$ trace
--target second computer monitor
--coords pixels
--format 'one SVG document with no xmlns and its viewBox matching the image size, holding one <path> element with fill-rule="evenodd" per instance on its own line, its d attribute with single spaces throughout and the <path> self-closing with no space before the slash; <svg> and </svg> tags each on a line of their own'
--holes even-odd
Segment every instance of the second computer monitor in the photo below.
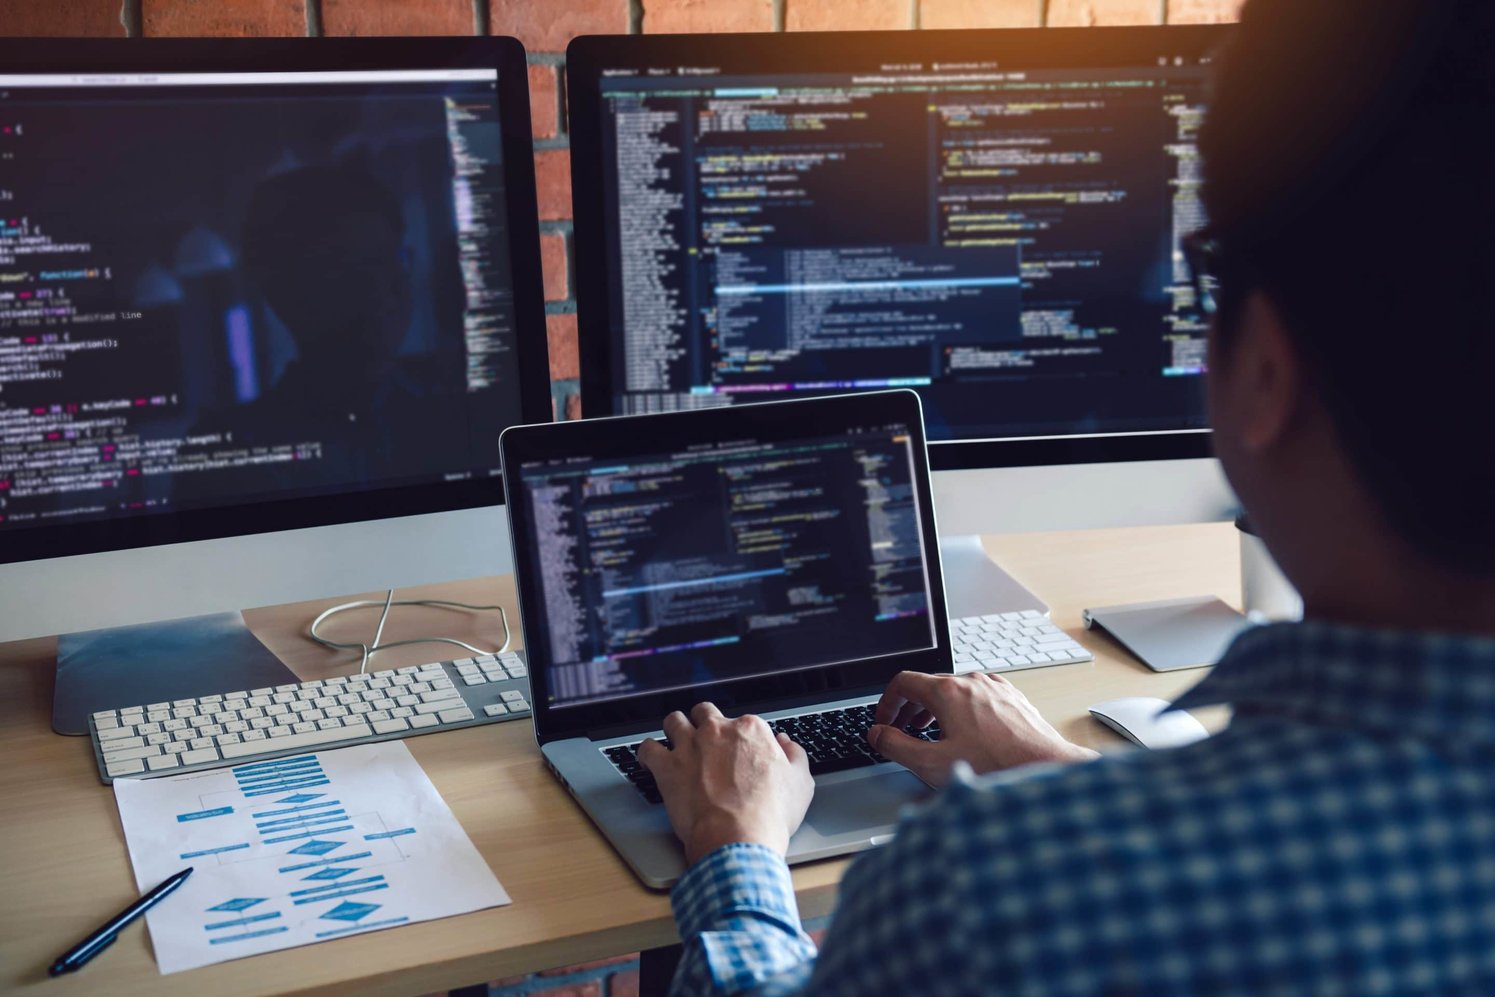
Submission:
<svg viewBox="0 0 1495 997">
<path fill-rule="evenodd" d="M 1207 439 L 1202 387 L 1205 321 L 1194 301 L 1178 240 L 1203 224 L 1197 149 L 1210 58 L 1225 28 L 1192 28 L 868 33 L 808 36 L 582 38 L 569 53 L 584 392 L 587 414 L 632 413 L 895 386 L 917 387 L 924 400 L 936 468 L 1205 456 Z M 1029 441 L 1027 448 L 981 446 Z"/>
</svg>

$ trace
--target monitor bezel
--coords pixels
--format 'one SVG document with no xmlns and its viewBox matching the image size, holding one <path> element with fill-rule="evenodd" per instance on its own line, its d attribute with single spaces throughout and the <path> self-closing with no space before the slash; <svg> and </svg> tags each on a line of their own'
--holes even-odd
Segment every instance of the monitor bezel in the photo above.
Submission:
<svg viewBox="0 0 1495 997">
<path fill-rule="evenodd" d="M 0 65 L 9 73 L 257 72 L 491 68 L 497 75 L 514 299 L 521 423 L 552 419 L 526 57 L 522 45 L 514 37 L 477 37 L 336 39 L 316 38 L 256 39 L 0 39 Z M 339 494 L 266 501 L 0 531 L 0 564 L 285 531 L 499 505 L 504 499 L 501 477 L 373 489 Z"/>
<path fill-rule="evenodd" d="M 927 60 L 970 61 L 998 59 L 1007 68 L 1059 68 L 1081 65 L 1135 65 L 1177 55 L 1204 57 L 1218 50 L 1233 26 L 1224 24 L 1119 27 L 778 33 L 718 35 L 581 36 L 567 48 L 567 93 L 570 121 L 575 267 L 583 414 L 587 417 L 613 415 L 613 360 L 609 314 L 600 80 L 608 68 L 658 66 L 718 66 L 725 72 L 865 69 L 868 59 L 890 61 Z M 1201 458 L 1213 456 L 1209 431 L 1185 430 L 1147 433 L 932 441 L 929 460 L 934 471 Z"/>
<path fill-rule="evenodd" d="M 698 441 L 758 438 L 793 438 L 822 433 L 834 434 L 856 425 L 897 422 L 907 425 L 912 435 L 914 481 L 925 548 L 935 646 L 873 658 L 555 709 L 548 701 L 548 650 L 540 639 L 527 640 L 526 646 L 536 738 L 540 744 L 581 736 L 598 736 L 652 729 L 672 710 L 686 711 L 705 698 L 729 713 L 763 711 L 880 692 L 900 670 L 948 673 L 953 669 L 944 584 L 920 399 L 912 390 L 894 390 L 755 403 L 696 412 L 624 416 L 508 429 L 499 440 L 506 466 L 515 469 L 528 461 L 576 458 L 621 458 L 656 448 L 661 426 L 689 426 L 688 435 Z M 542 628 L 535 601 L 542 597 L 538 552 L 523 534 L 530 508 L 526 495 L 512 475 L 505 478 L 519 607 L 524 633 L 537 635 Z"/>
</svg>

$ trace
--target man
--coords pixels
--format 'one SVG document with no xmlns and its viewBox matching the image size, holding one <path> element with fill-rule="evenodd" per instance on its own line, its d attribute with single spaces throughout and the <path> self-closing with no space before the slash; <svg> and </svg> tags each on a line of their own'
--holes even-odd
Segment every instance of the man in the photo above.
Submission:
<svg viewBox="0 0 1495 997">
<path fill-rule="evenodd" d="M 243 234 L 243 271 L 294 341 L 296 355 L 260 395 L 201 413 L 192 434 L 224 433 L 223 449 L 296 446 L 304 451 L 296 461 L 205 471 L 180 477 L 175 495 L 179 502 L 200 502 L 228 494 L 247 495 L 283 487 L 326 488 L 414 479 L 459 468 L 469 459 L 467 435 L 451 430 L 468 422 L 461 352 L 403 350 L 415 316 L 405 221 L 399 201 L 388 187 L 367 170 L 351 166 L 309 166 L 270 176 L 255 188 L 247 208 Z M 435 306 L 450 329 L 460 328 L 462 290 L 455 259 L 446 261 Z"/>
<path fill-rule="evenodd" d="M 1230 702 L 1235 717 L 1226 732 L 1186 748 L 1100 759 L 1062 739 L 1002 677 L 899 675 L 881 699 L 870 744 L 945 790 L 886 846 L 861 856 L 846 873 L 837 913 L 819 954 L 801 930 L 782 853 L 813 792 L 803 752 L 753 718 L 726 720 L 708 703 L 664 720 L 674 750 L 647 743 L 638 755 L 654 773 L 693 867 L 672 895 L 685 952 L 675 989 L 690 993 L 1282 992 L 1495 992 L 1495 450 L 1488 384 L 1495 357 L 1487 296 L 1495 274 L 1495 144 L 1487 137 L 1495 91 L 1495 7 L 1486 0 L 1250 0 L 1223 66 L 1203 143 L 1210 227 L 1193 254 L 1219 285 L 1208 375 L 1217 453 L 1257 528 L 1304 599 L 1307 622 L 1251 630 L 1179 707 Z M 923 744 L 895 728 L 939 718 L 944 740 Z"/>
</svg>

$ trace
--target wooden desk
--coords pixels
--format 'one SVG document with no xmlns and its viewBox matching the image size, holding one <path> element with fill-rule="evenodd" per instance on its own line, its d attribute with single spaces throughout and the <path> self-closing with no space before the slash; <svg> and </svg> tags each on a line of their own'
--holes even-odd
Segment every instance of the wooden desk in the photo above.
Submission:
<svg viewBox="0 0 1495 997">
<path fill-rule="evenodd" d="M 446 989 L 675 942 L 667 896 L 643 889 L 544 768 L 528 720 L 409 739 L 408 745 L 514 900 L 511 906 L 235 961 L 168 977 L 159 976 L 142 926 L 127 930 L 111 950 L 78 974 L 48 982 L 44 973 L 53 958 L 137 895 L 112 792 L 99 783 L 87 739 L 55 736 L 49 728 L 56 640 L 46 639 L 0 645 L 0 884 L 0 992 L 56 995 L 107 991 L 120 994 L 182 990 L 222 995 L 309 992 L 407 995 Z M 1101 637 L 1082 631 L 1082 607 L 1213 593 L 1239 604 L 1238 547 L 1233 527 L 1214 525 L 995 537 L 986 544 L 1006 568 L 1052 605 L 1054 621 L 1092 648 L 1096 662 L 1015 673 L 1012 678 L 1068 738 L 1103 749 L 1119 742 L 1085 714 L 1089 704 L 1123 695 L 1175 696 L 1202 677 L 1198 671 L 1155 675 Z M 356 665 L 300 636 L 314 614 L 342 599 L 249 611 L 244 615 L 257 635 L 303 679 L 346 674 Z M 409 609 L 391 617 L 390 637 L 436 632 L 489 642 L 500 639 L 496 614 L 473 616 L 432 609 Z M 831 910 L 844 859 L 798 867 L 793 876 L 806 918 Z M 404 593 L 506 604 L 515 620 L 511 577 L 447 584 Z M 380 669 L 416 663 L 443 655 L 438 645 L 393 650 L 377 659 Z M 370 618 L 339 621 L 331 633 L 354 635 L 373 625 Z M 1214 727 L 1224 719 L 1218 714 L 1201 718 Z"/>
</svg>

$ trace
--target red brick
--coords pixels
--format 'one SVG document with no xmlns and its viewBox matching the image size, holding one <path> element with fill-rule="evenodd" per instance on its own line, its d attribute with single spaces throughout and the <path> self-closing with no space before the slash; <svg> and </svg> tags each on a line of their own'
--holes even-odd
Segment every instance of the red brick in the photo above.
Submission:
<svg viewBox="0 0 1495 997">
<path fill-rule="evenodd" d="M 539 975 L 544 976 L 557 976 L 631 962 L 639 958 L 639 953 L 632 953 L 568 966 L 555 968 L 542 971 Z M 570 404 L 570 397 L 566 401 Z"/>
<path fill-rule="evenodd" d="M 577 319 L 575 314 L 560 314 L 546 316 L 550 377 L 552 381 L 577 379 L 580 367 L 577 334 Z M 573 967 L 568 967 L 565 971 L 570 972 Z"/>
<path fill-rule="evenodd" d="M 0 4 L 0 37 L 75 37 L 124 36 L 125 32 L 121 18 L 122 0 L 3 0 Z"/>
<path fill-rule="evenodd" d="M 607 991 L 608 997 L 640 997 L 640 972 L 637 968 L 613 974 L 608 979 Z"/>
<path fill-rule="evenodd" d="M 322 22 L 325 35 L 343 36 L 472 35 L 475 28 L 474 10 L 471 0 L 322 0 Z"/>
<path fill-rule="evenodd" d="M 559 113 L 558 73 L 556 67 L 548 65 L 529 65 L 528 72 L 533 136 L 537 138 L 551 138 L 557 136 Z"/>
<path fill-rule="evenodd" d="M 570 297 L 566 239 L 564 235 L 556 233 L 545 233 L 540 236 L 541 258 L 542 262 L 544 294 L 547 301 L 561 301 Z"/>
<path fill-rule="evenodd" d="M 487 985 L 491 989 L 501 988 L 521 983 L 528 979 L 528 975 L 521 975 L 494 981 L 489 981 Z M 554 401 L 552 398 L 553 420 L 554 418 Z"/>
<path fill-rule="evenodd" d="M 1168 0 L 1168 23 L 1202 23 L 1231 22 L 1237 20 L 1244 0 Z"/>
<path fill-rule="evenodd" d="M 562 52 L 573 37 L 585 34 L 626 34 L 629 29 L 628 0 L 555 0 L 549 3 L 542 0 L 489 0 L 491 33 L 517 36 L 529 52 Z"/>
<path fill-rule="evenodd" d="M 582 984 L 577 984 L 556 989 L 531 992 L 531 997 L 601 997 L 601 983 L 595 981 Z"/>
<path fill-rule="evenodd" d="M 834 4 L 823 0 L 787 0 L 785 19 L 786 31 L 878 30 L 911 28 L 912 24 L 912 4 L 907 0 L 857 0 L 853 3 Z"/>
<path fill-rule="evenodd" d="M 571 184 L 569 149 L 537 151 L 535 158 L 537 198 L 539 218 L 548 221 L 569 219 L 572 215 Z"/>
<path fill-rule="evenodd" d="M 581 397 L 579 393 L 571 393 L 566 396 L 565 403 L 564 417 L 566 421 L 577 421 L 582 419 L 582 412 Z M 613 997 L 614 992 L 610 989 L 608 997 Z"/>
<path fill-rule="evenodd" d="M 1051 0 L 1047 22 L 1048 26 L 1081 26 L 1159 24 L 1162 13 L 1162 0 Z"/>
<path fill-rule="evenodd" d="M 1036 27 L 1041 25 L 1042 7 L 1041 0 L 920 0 L 920 24 L 921 28 Z"/>
<path fill-rule="evenodd" d="M 774 0 L 644 0 L 642 30 L 651 33 L 750 32 L 772 31 L 774 27 Z"/>
<path fill-rule="evenodd" d="M 146 36 L 238 37 L 253 36 L 285 36 L 304 35 L 306 30 L 305 0 L 143 0 L 143 29 Z"/>
</svg>

